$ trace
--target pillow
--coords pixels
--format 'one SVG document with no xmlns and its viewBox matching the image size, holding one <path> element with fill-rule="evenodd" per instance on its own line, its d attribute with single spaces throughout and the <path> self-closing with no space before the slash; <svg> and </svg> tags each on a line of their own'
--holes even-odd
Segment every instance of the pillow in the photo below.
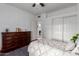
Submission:
<svg viewBox="0 0 79 59">
<path fill-rule="evenodd" d="M 69 42 L 65 47 L 65 50 L 70 51 L 71 51 L 75 48 L 75 44 L 73 42 Z"/>
</svg>

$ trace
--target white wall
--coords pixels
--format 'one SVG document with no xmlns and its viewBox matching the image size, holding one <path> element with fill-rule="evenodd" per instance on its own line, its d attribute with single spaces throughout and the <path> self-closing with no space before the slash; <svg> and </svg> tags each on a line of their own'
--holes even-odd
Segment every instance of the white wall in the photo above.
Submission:
<svg viewBox="0 0 79 59">
<path fill-rule="evenodd" d="M 72 14 L 76 14 L 77 12 L 77 5 L 76 5 L 74 6 L 73 6 L 59 10 L 55 12 L 48 13 L 47 16 L 50 17 L 58 17 L 67 16 Z"/>
<path fill-rule="evenodd" d="M 77 24 L 78 29 L 77 27 L 77 32 L 79 32 L 79 2 L 77 5 L 77 11 L 78 9 L 77 14 L 78 17 L 76 18 L 78 19 L 77 22 L 78 26 Z"/>
<path fill-rule="evenodd" d="M 52 12 L 47 14 L 42 14 L 41 16 L 44 16 L 42 17 L 42 23 L 44 24 L 42 25 L 43 26 L 42 29 L 43 29 L 43 36 L 44 36 L 44 38 L 51 39 L 53 38 L 53 33 L 56 32 L 57 29 L 54 32 L 52 32 L 54 30 L 52 29 L 53 21 L 54 19 L 53 18 L 57 18 L 57 17 L 64 17 L 64 16 L 74 15 L 74 14 L 77 14 L 77 5 L 62 9 L 55 12 Z M 57 33 L 58 35 L 55 35 L 55 37 L 59 38 L 59 39 L 62 39 L 62 37 L 59 37 L 62 36 L 61 34 L 63 33 L 60 34 L 60 32 L 59 32 L 59 34 Z M 62 21 L 57 21 L 56 27 L 58 23 L 61 23 L 60 25 L 62 24 Z M 63 31 L 60 28 L 59 31 Z M 62 28 L 62 26 L 61 27 L 58 25 L 59 27 Z M 62 20 L 62 19 L 61 19 Z M 54 24 L 55 25 L 55 24 Z M 59 35 L 59 36 L 58 36 Z"/>
<path fill-rule="evenodd" d="M 46 18 L 46 14 L 42 14 L 40 20 L 42 27 L 42 37 L 45 38 L 49 39 L 51 37 L 51 33 L 50 30 L 51 32 L 51 27 L 50 22 L 51 24 L 51 18 Z"/>
<path fill-rule="evenodd" d="M 32 31 L 32 39 L 35 39 L 36 29 L 36 17 L 29 13 L 25 11 L 23 11 L 19 9 L 12 6 L 10 6 L 6 4 L 0 4 L 0 50 L 2 46 L 2 41 L 1 32 L 5 32 L 5 29 L 8 28 L 10 32 L 11 31 L 16 31 L 16 27 L 19 27 L 23 29 L 21 30 L 25 30 L 26 29 L 28 31 Z"/>
</svg>

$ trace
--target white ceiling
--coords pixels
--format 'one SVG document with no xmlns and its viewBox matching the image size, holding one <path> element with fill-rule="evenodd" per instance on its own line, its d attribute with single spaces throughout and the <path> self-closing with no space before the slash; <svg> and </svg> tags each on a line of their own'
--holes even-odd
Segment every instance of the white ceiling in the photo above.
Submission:
<svg viewBox="0 0 79 59">
<path fill-rule="evenodd" d="M 32 4 L 34 3 L 8 3 L 8 4 L 18 8 L 29 12 L 35 15 L 38 15 L 43 13 L 47 13 L 55 11 L 68 7 L 76 5 L 76 3 L 45 3 L 45 7 L 41 7 L 40 5 L 36 5 L 36 7 L 32 7 Z"/>
</svg>

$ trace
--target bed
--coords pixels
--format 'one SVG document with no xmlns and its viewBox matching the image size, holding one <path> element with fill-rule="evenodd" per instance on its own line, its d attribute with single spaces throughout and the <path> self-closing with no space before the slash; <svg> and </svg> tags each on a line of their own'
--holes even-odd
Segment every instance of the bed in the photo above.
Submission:
<svg viewBox="0 0 79 59">
<path fill-rule="evenodd" d="M 36 40 L 30 43 L 30 45 L 28 47 L 29 56 L 76 56 L 76 54 L 71 52 L 72 51 L 65 50 L 65 47 L 68 43 L 67 42 L 63 42 L 59 40 L 53 40 L 55 39 L 50 40 L 44 39 L 38 39 L 40 40 Z"/>
</svg>

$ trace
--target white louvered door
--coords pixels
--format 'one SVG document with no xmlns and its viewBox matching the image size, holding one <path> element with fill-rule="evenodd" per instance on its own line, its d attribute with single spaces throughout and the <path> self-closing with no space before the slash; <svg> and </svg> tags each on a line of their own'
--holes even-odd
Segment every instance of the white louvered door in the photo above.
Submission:
<svg viewBox="0 0 79 59">
<path fill-rule="evenodd" d="M 64 17 L 66 16 L 62 17 L 60 17 L 54 18 L 52 20 L 52 31 L 51 29 L 52 35 L 53 40 L 54 39 L 61 40 L 69 42 L 72 36 L 76 34 L 77 32 L 78 34 L 78 28 L 77 15 L 72 15 L 68 16 Z"/>
<path fill-rule="evenodd" d="M 52 23 L 53 21 L 52 26 L 52 35 L 53 39 L 62 40 L 62 20 L 64 19 L 60 18 L 53 18 L 53 19 Z"/>
<path fill-rule="evenodd" d="M 78 16 L 74 15 L 69 17 L 64 17 L 63 21 L 64 19 L 64 34 L 63 32 L 64 36 L 63 39 L 65 40 L 63 41 L 68 41 L 69 42 L 72 36 L 76 34 L 77 32 L 77 17 Z"/>
</svg>

